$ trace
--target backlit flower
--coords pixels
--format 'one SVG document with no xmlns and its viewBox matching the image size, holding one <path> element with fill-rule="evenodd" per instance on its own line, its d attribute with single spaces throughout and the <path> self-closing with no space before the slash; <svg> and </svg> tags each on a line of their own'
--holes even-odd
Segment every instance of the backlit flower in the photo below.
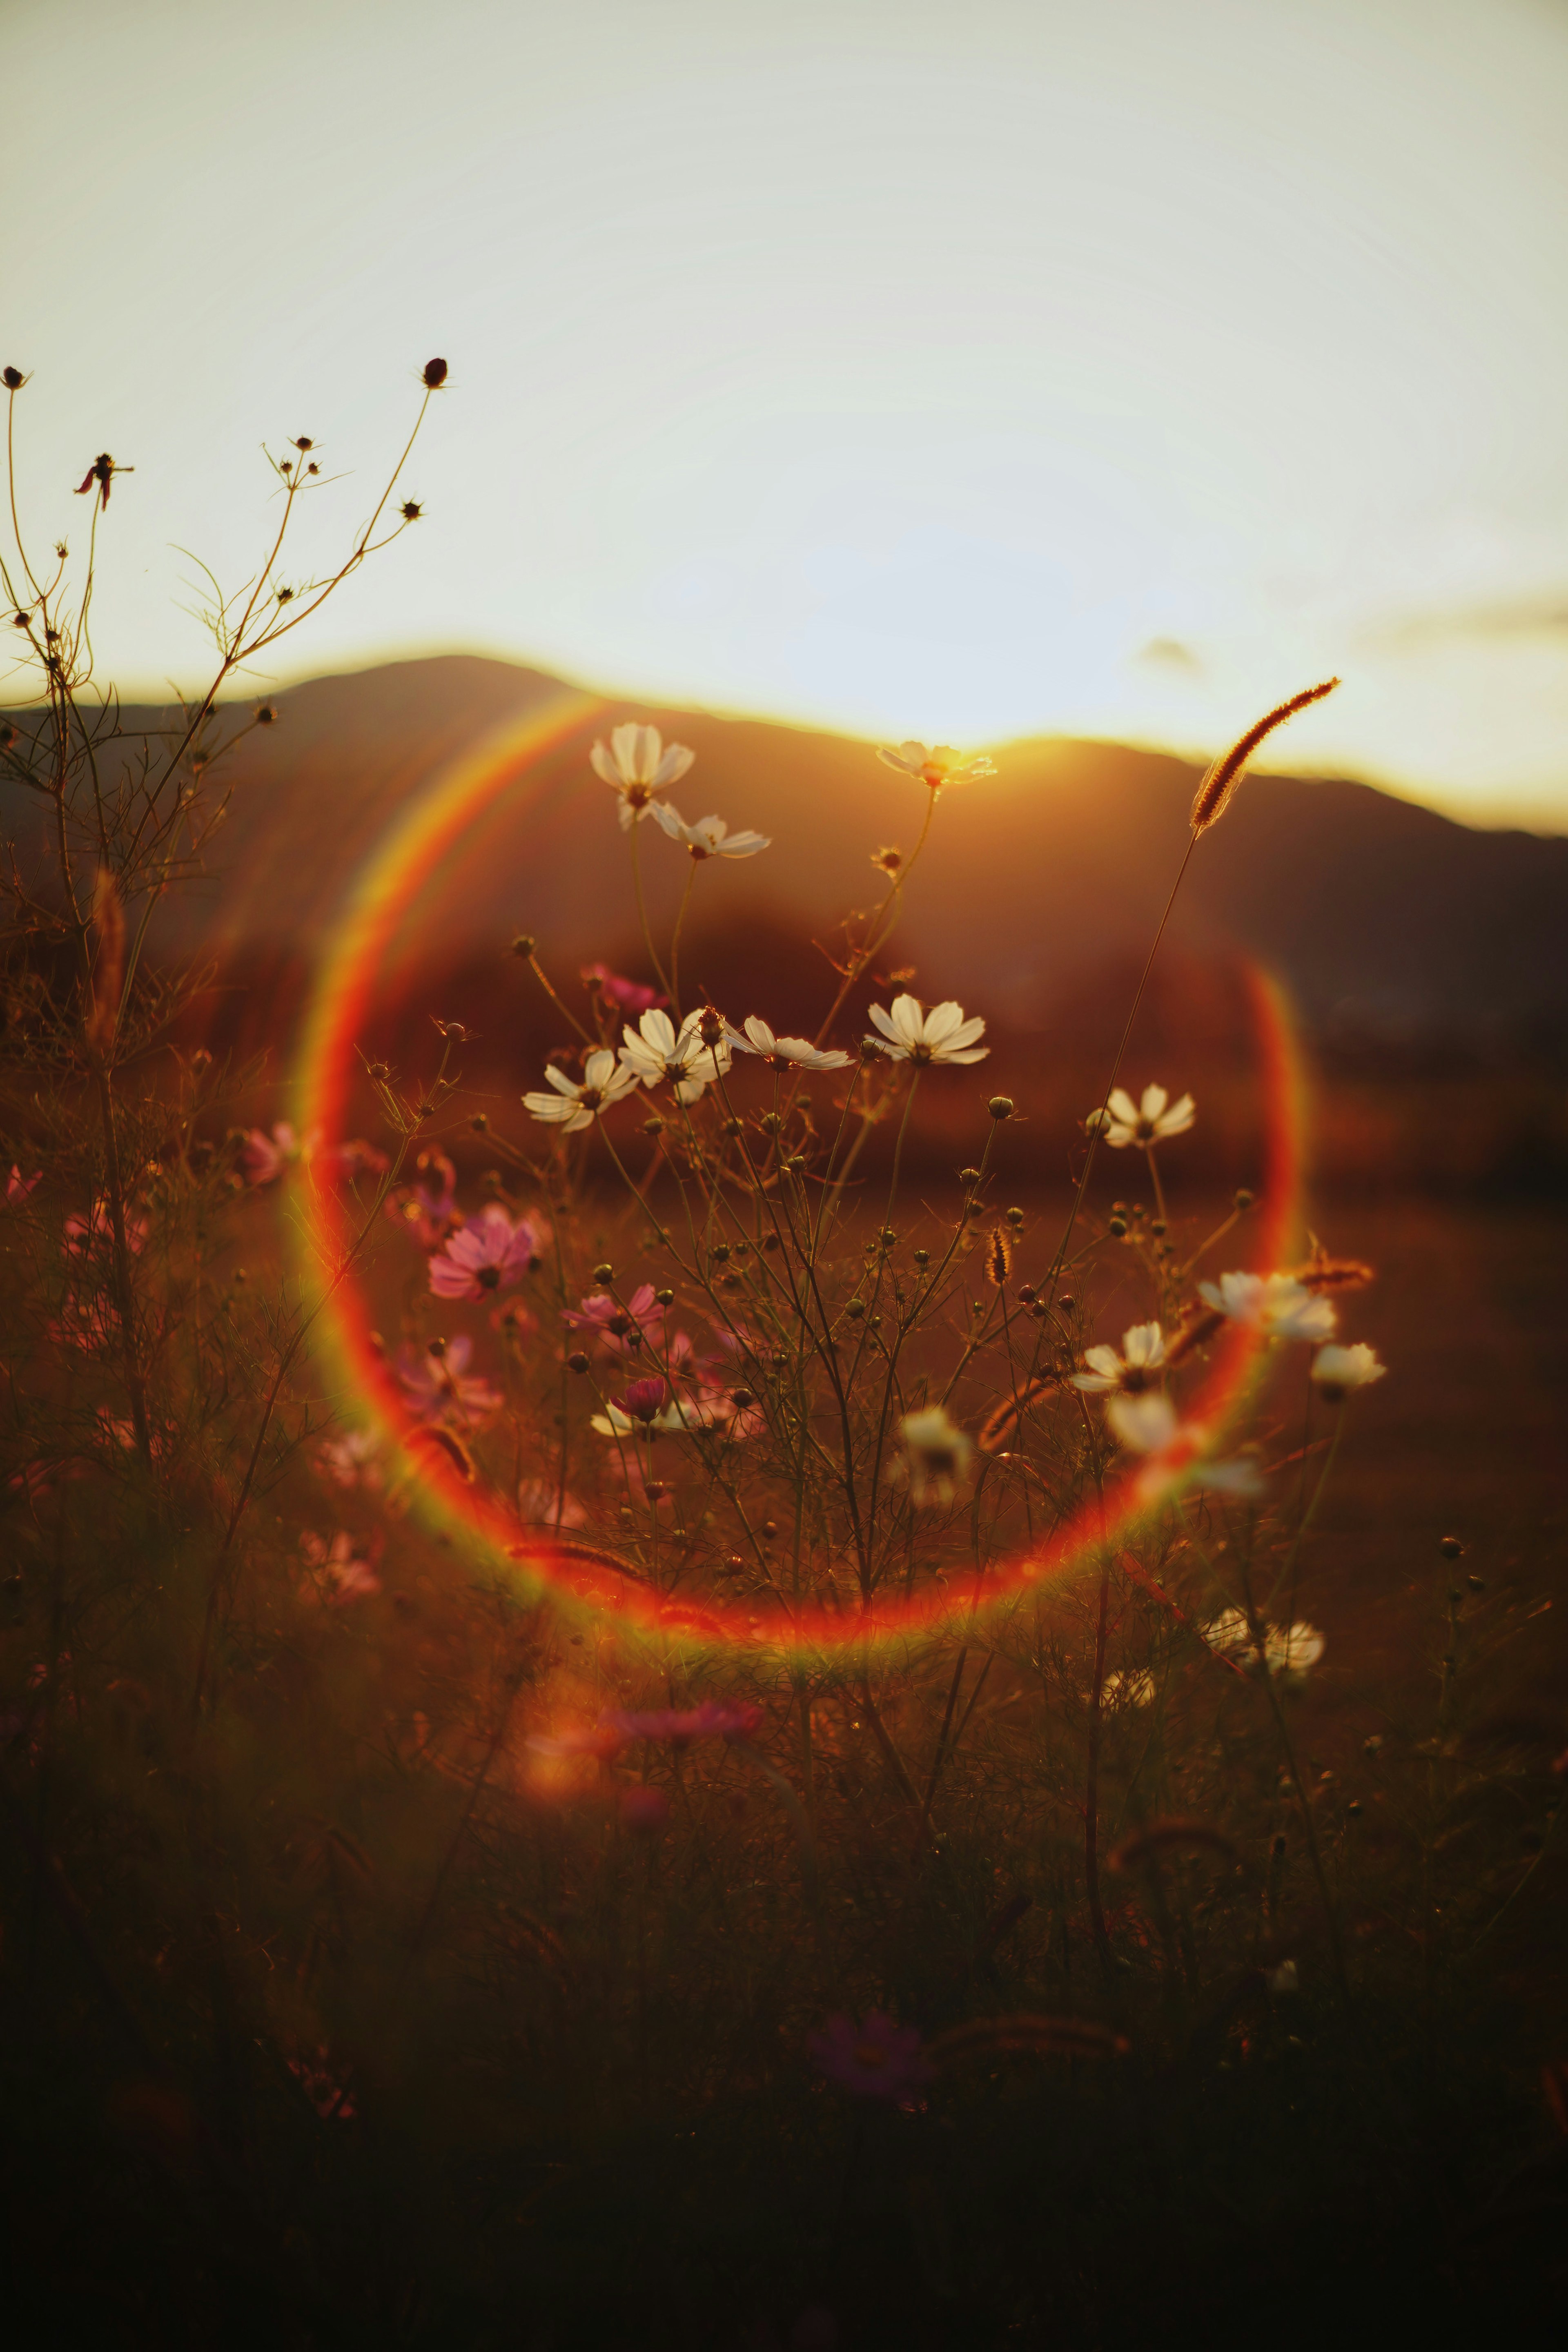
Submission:
<svg viewBox="0 0 1568 2352">
<path fill-rule="evenodd" d="M 1246 1455 L 1222 1460 L 1209 1458 L 1210 1433 L 1197 1423 L 1182 1423 L 1169 1397 L 1158 1390 L 1140 1393 L 1110 1395 L 1106 1405 L 1107 1422 L 1124 1448 L 1146 1457 L 1135 1488 L 1142 1501 L 1153 1502 L 1181 1485 L 1194 1484 L 1244 1498 L 1254 1496 L 1261 1491 L 1262 1480 L 1257 1464 Z"/>
<path fill-rule="evenodd" d="M 1116 1391 L 1124 1396 L 1139 1396 L 1157 1384 L 1158 1373 L 1166 1358 L 1162 1326 L 1156 1321 L 1130 1328 L 1123 1335 L 1121 1354 L 1107 1344 L 1086 1349 L 1084 1360 L 1087 1369 L 1074 1376 L 1073 1384 L 1085 1392 Z"/>
<path fill-rule="evenodd" d="M 753 856 L 771 845 L 771 839 L 752 830 L 731 834 L 725 822 L 715 814 L 689 823 L 668 803 L 654 803 L 652 813 L 665 833 L 671 838 L 684 843 L 692 857 L 700 862 L 711 858 L 742 858 Z"/>
<path fill-rule="evenodd" d="M 637 1075 L 620 1066 L 610 1048 L 598 1048 L 587 1055 L 582 1082 L 573 1081 L 556 1064 L 548 1065 L 545 1078 L 555 1093 L 530 1092 L 522 1096 L 523 1104 L 532 1117 L 543 1122 L 560 1125 L 569 1134 L 589 1127 L 603 1112 L 636 1089 Z"/>
<path fill-rule="evenodd" d="M 687 1105 L 698 1099 L 708 1086 L 730 1067 L 731 1056 L 728 1042 L 721 1035 L 716 1046 L 706 1046 L 700 1033 L 705 1014 L 698 1010 L 687 1015 L 678 1034 L 668 1013 L 654 1008 L 644 1013 L 637 1029 L 626 1025 L 621 1058 L 623 1069 L 649 1088 L 665 1082 L 673 1085 L 678 1101 Z"/>
<path fill-rule="evenodd" d="M 356 1552 L 353 1536 L 341 1529 L 328 1542 L 309 1530 L 301 1536 L 301 1549 L 310 1567 L 328 1580 L 333 1600 L 340 1603 L 374 1595 L 383 1588 L 373 1562 Z"/>
<path fill-rule="evenodd" d="M 895 1465 L 895 1475 L 908 1481 L 913 1503 L 950 1506 L 969 1479 L 974 1447 L 968 1434 L 950 1420 L 944 1409 L 939 1405 L 907 1413 L 900 1421 L 900 1433 L 904 1451 L 902 1460 Z"/>
<path fill-rule="evenodd" d="M 539 1236 L 532 1223 L 526 1215 L 514 1221 L 499 1202 L 488 1202 L 458 1231 L 447 1237 L 440 1252 L 429 1260 L 429 1287 L 436 1296 L 449 1299 L 479 1299 L 501 1288 L 515 1286 L 539 1261 Z"/>
<path fill-rule="evenodd" d="M 374 1431 L 361 1430 L 346 1432 L 341 1438 L 327 1440 L 317 1449 L 317 1461 L 322 1474 L 342 1488 L 350 1489 L 362 1486 L 369 1489 L 379 1488 L 384 1480 L 379 1460 L 380 1442 Z"/>
<path fill-rule="evenodd" d="M 620 793 L 619 821 L 623 831 L 644 819 L 653 807 L 657 797 L 687 772 L 697 756 L 690 749 L 673 743 L 665 749 L 658 728 L 630 720 L 613 730 L 607 746 L 603 740 L 595 742 L 589 758 L 595 772 Z"/>
<path fill-rule="evenodd" d="M 820 2072 L 841 2088 L 855 2095 L 911 2107 L 916 2102 L 914 2095 L 934 2078 L 934 2068 L 925 2054 L 918 2029 L 899 2026 L 882 2011 L 873 2010 L 860 2021 L 841 2015 L 831 2018 L 824 2030 L 808 2035 L 806 2048 Z"/>
<path fill-rule="evenodd" d="M 410 1233 L 424 1249 L 432 1249 L 440 1244 L 458 1220 L 455 1205 L 456 1171 L 449 1158 L 437 1147 L 421 1151 L 416 1162 L 416 1182 L 410 1187 L 396 1189 L 386 1202 L 386 1214 Z"/>
<path fill-rule="evenodd" d="M 624 1013 L 634 1018 L 652 1007 L 665 1004 L 668 1001 L 650 987 L 616 974 L 601 961 L 582 968 L 580 976 L 592 993 L 602 995 Z"/>
<path fill-rule="evenodd" d="M 1284 1627 L 1272 1627 L 1266 1635 L 1265 1656 L 1269 1674 L 1300 1678 L 1321 1659 L 1326 1646 L 1325 1636 L 1316 1628 L 1304 1621 Z"/>
<path fill-rule="evenodd" d="M 845 1050 L 817 1048 L 807 1040 L 793 1036 L 779 1036 L 758 1016 L 748 1016 L 743 1024 L 743 1034 L 730 1030 L 726 1033 L 731 1045 L 742 1053 L 758 1057 L 774 1070 L 794 1069 L 823 1071 L 847 1067 L 851 1057 Z"/>
<path fill-rule="evenodd" d="M 686 1433 L 702 1426 L 702 1415 L 695 1404 L 677 1399 L 663 1378 L 652 1377 L 632 1382 L 621 1396 L 609 1399 L 605 1412 L 593 1416 L 592 1427 L 605 1436 L 652 1436 L 661 1433 Z"/>
<path fill-rule="evenodd" d="M 563 1310 L 563 1320 L 569 1328 L 590 1334 L 605 1353 L 616 1358 L 636 1352 L 642 1347 L 645 1336 L 654 1332 L 661 1321 L 663 1310 L 658 1306 L 652 1284 L 645 1283 L 633 1291 L 624 1303 L 603 1292 L 582 1297 L 576 1309 Z"/>
<path fill-rule="evenodd" d="M 950 1000 L 923 1012 L 919 1001 L 906 992 L 894 1000 L 890 1013 L 873 1003 L 868 1017 L 882 1035 L 870 1041 L 894 1060 L 906 1060 L 917 1066 L 940 1064 L 968 1065 L 986 1056 L 990 1049 L 974 1045 L 986 1025 L 979 1015 L 965 1021 L 960 1005 Z"/>
<path fill-rule="evenodd" d="M 397 1376 L 412 1412 L 419 1422 L 468 1428 L 500 1410 L 504 1400 L 486 1379 L 468 1373 L 473 1343 L 468 1334 L 459 1334 L 438 1349 L 416 1349 L 406 1344 L 398 1351 Z"/>
<path fill-rule="evenodd" d="M 1233 1271 L 1221 1276 L 1218 1285 L 1205 1281 L 1198 1286 L 1205 1303 L 1228 1318 L 1276 1339 L 1316 1342 L 1331 1339 L 1336 1325 L 1336 1309 L 1329 1298 L 1313 1294 L 1289 1274 L 1277 1273 L 1267 1276 Z"/>
<path fill-rule="evenodd" d="M 921 782 L 935 793 L 944 788 L 969 783 L 995 774 L 994 763 L 985 755 L 965 757 L 949 746 L 939 746 L 930 750 L 922 743 L 911 740 L 894 748 L 880 747 L 878 757 L 886 764 Z"/>
<path fill-rule="evenodd" d="M 112 1216 L 106 1200 L 96 1201 L 87 1217 L 76 1213 L 67 1216 L 62 1226 L 63 1248 L 68 1256 L 107 1258 L 113 1247 Z M 127 1249 L 135 1255 L 144 1247 L 150 1228 L 146 1218 L 132 1211 L 124 1215 L 124 1228 Z"/>
<path fill-rule="evenodd" d="M 1171 1105 L 1166 1088 L 1151 1083 L 1136 1105 L 1127 1092 L 1119 1087 L 1111 1093 L 1104 1109 L 1092 1113 L 1085 1122 L 1086 1132 L 1100 1129 L 1109 1147 L 1119 1149 L 1135 1145 L 1144 1148 L 1189 1131 L 1195 1119 L 1195 1105 L 1190 1093 Z"/>
<path fill-rule="evenodd" d="M 1106 1674 L 1102 1685 L 1102 1697 L 1108 1706 L 1127 1706 L 1141 1707 L 1152 1704 L 1156 1695 L 1156 1687 L 1152 1675 L 1146 1670 L 1115 1671 Z"/>
<path fill-rule="evenodd" d="M 301 1139 L 290 1123 L 279 1121 L 268 1133 L 261 1129 L 252 1129 L 243 1142 L 241 1157 L 248 1182 L 258 1187 L 279 1180 L 289 1169 L 309 1163 L 321 1141 L 321 1131 L 316 1129 Z"/>
<path fill-rule="evenodd" d="M 1386 1371 L 1371 1345 L 1358 1342 L 1348 1347 L 1333 1344 L 1321 1348 L 1314 1358 L 1310 1374 L 1326 1402 L 1338 1402 L 1352 1390 L 1372 1384 L 1384 1376 Z"/>
</svg>

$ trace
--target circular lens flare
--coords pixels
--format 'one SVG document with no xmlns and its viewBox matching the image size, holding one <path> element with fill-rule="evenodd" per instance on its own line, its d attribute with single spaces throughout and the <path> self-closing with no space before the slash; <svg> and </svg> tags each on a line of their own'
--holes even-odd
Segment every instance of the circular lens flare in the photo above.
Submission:
<svg viewBox="0 0 1568 2352">
<path fill-rule="evenodd" d="M 985 1570 L 849 1616 L 815 1604 L 795 1612 L 748 1603 L 744 1613 L 659 1593 L 606 1555 L 530 1528 L 469 1482 L 463 1458 L 411 1431 L 405 1402 L 377 1339 L 350 1259 L 358 1234 L 353 1201 L 325 1183 L 306 1187 L 300 1230 L 302 1276 L 317 1301 L 317 1331 L 338 1367 L 341 1391 L 399 1452 L 422 1514 L 484 1557 L 494 1572 L 581 1609 L 609 1614 L 630 1629 L 716 1650 L 805 1652 L 823 1656 L 921 1636 L 1060 1577 L 1126 1539 L 1152 1505 L 1138 1472 L 1124 1474 L 1091 1499 L 1047 1537 Z M 453 761 L 395 824 L 363 870 L 313 982 L 294 1080 L 298 1131 L 321 1130 L 327 1147 L 342 1141 L 352 1092 L 362 1073 L 359 1045 L 371 1025 L 390 956 L 430 875 L 504 794 L 525 800 L 539 762 L 606 709 L 593 698 L 565 694 Z M 1287 1262 L 1296 1234 L 1304 1127 L 1304 1085 L 1287 1002 L 1278 983 L 1252 965 L 1247 972 L 1265 1119 L 1265 1164 L 1255 1250 L 1265 1270 Z M 1251 1387 L 1263 1346 L 1257 1333 L 1236 1324 L 1221 1334 L 1188 1418 L 1215 1437 Z"/>
</svg>

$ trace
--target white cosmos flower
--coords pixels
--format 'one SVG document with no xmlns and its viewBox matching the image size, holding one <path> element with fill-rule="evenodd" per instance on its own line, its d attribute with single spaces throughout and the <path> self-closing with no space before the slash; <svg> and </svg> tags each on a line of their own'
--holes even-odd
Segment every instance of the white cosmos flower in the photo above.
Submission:
<svg viewBox="0 0 1568 2352">
<path fill-rule="evenodd" d="M 893 1060 L 906 1060 L 918 1066 L 939 1064 L 968 1065 L 985 1057 L 990 1049 L 974 1045 L 986 1025 L 979 1015 L 965 1022 L 961 1006 L 949 1000 L 924 1013 L 918 1000 L 907 993 L 895 998 L 889 1013 L 876 1004 L 869 1008 L 869 1018 L 882 1034 L 872 1042 Z"/>
<path fill-rule="evenodd" d="M 1268 1632 L 1265 1643 L 1266 1662 L 1270 1674 L 1301 1676 L 1320 1660 L 1326 1646 L 1325 1637 L 1317 1628 L 1305 1622 L 1297 1622 L 1287 1627 L 1274 1626 Z"/>
<path fill-rule="evenodd" d="M 801 1037 L 777 1036 L 767 1024 L 756 1016 L 748 1016 L 743 1024 L 744 1034 L 730 1030 L 726 1033 L 731 1045 L 742 1053 L 757 1056 L 773 1069 L 795 1068 L 810 1071 L 832 1070 L 848 1066 L 851 1057 L 846 1051 L 818 1048 Z"/>
<path fill-rule="evenodd" d="M 598 1048 L 587 1055 L 582 1082 L 575 1082 L 555 1065 L 547 1066 L 546 1077 L 554 1093 L 529 1092 L 522 1097 L 524 1106 L 536 1120 L 561 1125 L 568 1134 L 588 1127 L 609 1107 L 635 1090 L 637 1076 L 617 1066 L 615 1055 L 607 1048 Z"/>
<path fill-rule="evenodd" d="M 1154 1677 L 1146 1670 L 1114 1670 L 1105 1675 L 1102 1685 L 1102 1699 L 1109 1707 L 1120 1705 L 1142 1707 L 1152 1704 L 1156 1695 Z"/>
<path fill-rule="evenodd" d="M 878 756 L 885 763 L 927 784 L 935 793 L 945 787 L 968 783 L 996 773 L 994 763 L 984 755 L 966 758 L 950 747 L 939 746 L 928 751 L 924 743 L 910 740 L 894 749 L 882 746 Z"/>
<path fill-rule="evenodd" d="M 1109 1345 L 1095 1346 L 1085 1351 L 1086 1370 L 1074 1376 L 1073 1385 L 1090 1393 L 1115 1391 L 1129 1396 L 1141 1394 L 1154 1385 L 1154 1376 L 1165 1361 L 1165 1347 L 1161 1325 L 1156 1321 L 1130 1328 L 1123 1335 L 1121 1354 Z"/>
<path fill-rule="evenodd" d="M 973 1441 L 963 1430 L 952 1422 L 942 1406 L 933 1406 L 902 1415 L 899 1428 L 904 1454 L 894 1465 L 890 1475 L 900 1482 L 907 1479 L 912 1501 L 917 1507 L 927 1504 L 949 1507 L 968 1482 L 974 1449 Z"/>
<path fill-rule="evenodd" d="M 771 839 L 752 830 L 731 834 L 724 820 L 713 814 L 689 824 L 667 803 L 654 803 L 651 813 L 668 835 L 685 844 L 693 858 L 700 862 L 710 858 L 742 858 L 752 856 L 771 845 Z"/>
<path fill-rule="evenodd" d="M 1140 1395 L 1113 1395 L 1106 1406 L 1108 1423 L 1121 1443 L 1130 1450 L 1145 1454 L 1162 1454 L 1171 1447 L 1177 1436 L 1179 1424 L 1174 1406 L 1163 1391 L 1154 1391 Z"/>
<path fill-rule="evenodd" d="M 1221 1461 L 1205 1458 L 1210 1440 L 1206 1430 L 1195 1423 L 1180 1423 L 1173 1402 L 1161 1391 L 1110 1396 L 1106 1407 L 1108 1423 L 1124 1447 L 1147 1457 L 1138 1486 L 1143 1499 L 1152 1501 L 1179 1483 L 1192 1483 L 1245 1498 L 1260 1494 L 1263 1483 L 1256 1462 L 1245 1456 Z"/>
<path fill-rule="evenodd" d="M 1336 1311 L 1331 1300 L 1312 1293 L 1289 1274 L 1276 1273 L 1266 1276 L 1233 1271 L 1223 1275 L 1218 1284 L 1203 1281 L 1198 1287 L 1205 1302 L 1229 1319 L 1257 1329 L 1270 1338 L 1317 1342 L 1331 1339 L 1336 1326 Z"/>
<path fill-rule="evenodd" d="M 1374 1349 L 1366 1343 L 1355 1343 L 1350 1346 L 1328 1345 L 1319 1349 L 1310 1369 L 1310 1380 L 1319 1384 L 1325 1401 L 1338 1402 L 1348 1392 L 1383 1379 L 1387 1370 L 1378 1359 Z"/>
<path fill-rule="evenodd" d="M 619 820 L 623 831 L 645 818 L 655 807 L 657 797 L 689 771 L 697 754 L 688 748 L 675 743 L 664 748 L 658 729 L 630 720 L 613 730 L 607 745 L 602 740 L 595 742 L 589 758 L 595 772 L 621 794 Z"/>
<path fill-rule="evenodd" d="M 673 1084 L 678 1100 L 686 1105 L 698 1100 L 707 1086 L 730 1067 L 731 1057 L 729 1043 L 722 1036 L 715 1048 L 705 1046 L 699 1032 L 703 1014 L 698 1010 L 687 1015 L 678 1034 L 667 1013 L 656 1008 L 644 1013 L 637 1029 L 626 1025 L 621 1058 L 624 1069 L 648 1088 L 666 1082 Z"/>
<path fill-rule="evenodd" d="M 1136 1106 L 1128 1093 L 1120 1087 L 1113 1090 L 1104 1109 L 1091 1113 L 1085 1122 L 1086 1132 L 1099 1129 L 1110 1148 L 1146 1147 L 1189 1131 L 1195 1119 L 1195 1104 L 1189 1093 L 1172 1105 L 1166 1088 L 1151 1083 Z"/>
<path fill-rule="evenodd" d="M 607 1400 L 605 1412 L 593 1414 L 590 1424 L 596 1433 L 606 1436 L 648 1437 L 653 1434 L 690 1433 L 708 1426 L 708 1416 L 697 1403 L 672 1398 L 652 1416 L 633 1417 L 613 1400 Z"/>
</svg>

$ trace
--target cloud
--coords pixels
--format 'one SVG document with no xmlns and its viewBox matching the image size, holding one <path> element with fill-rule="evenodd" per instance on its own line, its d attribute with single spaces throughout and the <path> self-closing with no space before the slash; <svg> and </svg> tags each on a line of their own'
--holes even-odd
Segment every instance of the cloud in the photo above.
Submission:
<svg viewBox="0 0 1568 2352">
<path fill-rule="evenodd" d="M 1516 640 L 1520 638 L 1568 635 L 1568 590 L 1411 614 L 1378 625 L 1365 633 L 1363 643 L 1382 652 L 1416 651 L 1438 643 L 1462 638 Z"/>
<path fill-rule="evenodd" d="M 1140 663 L 1195 675 L 1204 670 L 1203 661 L 1190 646 L 1172 636 L 1157 636 L 1146 642 L 1133 657 Z"/>
</svg>

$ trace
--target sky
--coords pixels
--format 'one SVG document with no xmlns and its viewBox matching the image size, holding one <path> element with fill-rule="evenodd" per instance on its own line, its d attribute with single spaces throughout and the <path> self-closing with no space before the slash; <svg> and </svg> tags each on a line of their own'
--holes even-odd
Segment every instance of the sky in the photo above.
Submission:
<svg viewBox="0 0 1568 2352">
<path fill-rule="evenodd" d="M 426 514 L 286 648 L 258 687 L 423 652 L 479 651 L 533 663 L 612 692 L 968 746 L 1064 732 L 1209 752 L 1294 688 L 1338 671 L 1341 692 L 1294 724 L 1276 765 L 1364 776 L 1473 821 L 1568 827 L 1568 0 L 0 0 L 0 359 L 31 373 L 16 412 L 24 528 L 86 541 L 74 484 L 100 448 L 128 466 L 101 529 L 95 633 L 102 669 L 139 693 L 204 676 L 194 558 L 237 587 L 271 531 L 278 491 L 260 452 L 310 434 L 331 479 L 304 517 L 307 557 L 348 545 L 417 405 L 419 367 L 438 352 L 451 366 L 404 484 Z"/>
</svg>

